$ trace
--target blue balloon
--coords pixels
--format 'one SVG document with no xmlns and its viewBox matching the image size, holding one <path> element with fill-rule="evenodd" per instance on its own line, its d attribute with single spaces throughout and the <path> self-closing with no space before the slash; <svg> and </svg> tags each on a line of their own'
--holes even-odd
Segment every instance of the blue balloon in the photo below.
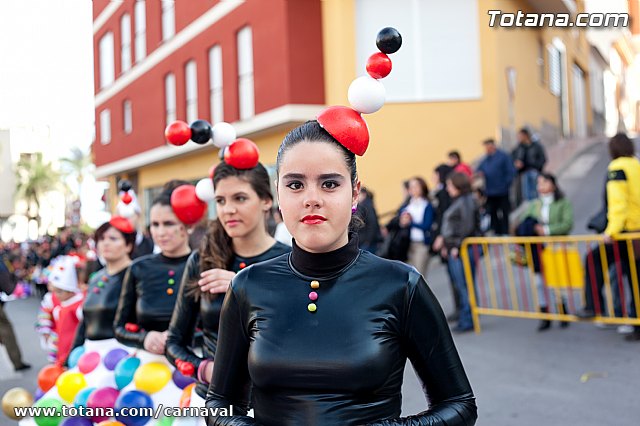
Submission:
<svg viewBox="0 0 640 426">
<path fill-rule="evenodd" d="M 34 394 L 34 402 L 36 402 L 44 396 L 45 392 L 43 391 L 39 388 L 37 388 Z"/>
<path fill-rule="evenodd" d="M 85 349 L 84 346 L 79 346 L 72 350 L 68 357 L 67 362 L 69 368 L 74 368 L 77 364 L 80 357 L 85 353 Z"/>
<path fill-rule="evenodd" d="M 80 406 L 85 407 L 87 406 L 87 402 L 89 395 L 97 388 L 93 387 L 89 387 L 83 389 L 77 393 L 73 403 L 76 408 L 79 408 Z"/>
<path fill-rule="evenodd" d="M 134 408 L 138 409 L 143 408 L 153 408 L 153 401 L 149 395 L 139 390 L 134 390 L 121 394 L 116 401 L 114 406 L 115 412 L 122 412 L 123 408 L 128 408 L 127 413 L 132 413 L 131 409 Z M 115 419 L 128 426 L 144 426 L 151 418 L 151 416 L 123 416 L 117 415 Z"/>
<path fill-rule="evenodd" d="M 127 386 L 133 379 L 135 372 L 141 363 L 141 359 L 134 357 L 123 358 L 123 359 L 119 361 L 114 370 L 115 376 L 115 380 L 118 390 L 120 390 Z"/>
<path fill-rule="evenodd" d="M 93 426 L 93 422 L 90 419 L 82 417 L 69 417 L 64 420 L 59 426 Z"/>
<path fill-rule="evenodd" d="M 175 385 L 181 389 L 183 389 L 190 384 L 195 382 L 196 380 L 194 378 L 182 375 L 176 368 L 172 374 L 172 377 Z"/>
</svg>

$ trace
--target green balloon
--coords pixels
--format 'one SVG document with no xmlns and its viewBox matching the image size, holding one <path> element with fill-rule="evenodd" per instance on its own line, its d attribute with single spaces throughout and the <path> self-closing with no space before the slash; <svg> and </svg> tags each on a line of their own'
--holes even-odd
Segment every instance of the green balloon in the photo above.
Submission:
<svg viewBox="0 0 640 426">
<path fill-rule="evenodd" d="M 163 417 L 158 421 L 157 426 L 172 426 L 173 423 L 175 419 L 174 417 Z"/>
<path fill-rule="evenodd" d="M 53 398 L 47 398 L 45 399 L 41 399 L 33 406 L 42 408 L 41 416 L 35 417 L 35 421 L 38 426 L 58 426 L 62 419 L 62 411 L 61 411 L 63 404 L 60 400 Z"/>
</svg>

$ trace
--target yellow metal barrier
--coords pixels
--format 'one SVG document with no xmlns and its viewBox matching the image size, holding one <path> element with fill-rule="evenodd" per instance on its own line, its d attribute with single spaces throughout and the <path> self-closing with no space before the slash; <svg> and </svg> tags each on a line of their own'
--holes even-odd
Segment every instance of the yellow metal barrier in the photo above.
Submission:
<svg viewBox="0 0 640 426">
<path fill-rule="evenodd" d="M 614 243 L 606 244 L 602 236 L 594 235 L 543 237 L 475 237 L 465 239 L 460 250 L 467 285 L 469 300 L 475 331 L 480 332 L 479 316 L 483 315 L 563 321 L 579 321 L 576 312 L 584 307 L 587 298 L 591 299 L 595 315 L 591 320 L 609 324 L 640 325 L 640 315 L 635 307 L 640 308 L 639 270 L 640 264 L 640 232 L 620 235 Z M 548 312 L 541 312 L 539 308 L 546 303 Z"/>
</svg>

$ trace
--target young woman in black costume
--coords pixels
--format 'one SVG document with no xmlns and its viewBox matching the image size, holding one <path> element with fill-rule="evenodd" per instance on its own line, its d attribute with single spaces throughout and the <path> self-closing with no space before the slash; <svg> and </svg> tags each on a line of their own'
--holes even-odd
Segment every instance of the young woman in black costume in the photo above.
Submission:
<svg viewBox="0 0 640 426">
<path fill-rule="evenodd" d="M 191 407 L 204 405 L 204 400 L 212 374 L 217 342 L 220 310 L 231 279 L 242 269 L 248 266 L 290 252 L 290 247 L 275 241 L 267 232 L 266 217 L 269 213 L 273 202 L 268 174 L 262 163 L 247 169 L 239 169 L 224 162 L 217 165 L 212 177 L 218 218 L 210 223 L 208 234 L 204 237 L 200 252 L 194 251 L 189 258 L 183 277 L 177 301 L 170 324 L 166 348 L 167 358 L 178 368 L 185 362 L 194 366 L 191 373 L 198 381 L 191 399 Z M 202 356 L 196 355 L 192 349 L 193 334 L 199 319 L 201 323 L 203 336 Z"/>
<path fill-rule="evenodd" d="M 73 348 L 83 345 L 86 339 L 93 341 L 115 338 L 113 324 L 125 273 L 131 262 L 130 256 L 134 247 L 136 234 L 132 225 L 126 218 L 117 216 L 99 227 L 94 234 L 98 253 L 106 261 L 106 266 L 93 274 L 89 281 L 87 293 L 83 306 L 83 319 L 80 323 L 73 344 Z"/>
<path fill-rule="evenodd" d="M 189 246 L 187 226 L 177 218 L 171 204 L 171 195 L 174 189 L 187 182 L 172 181 L 166 185 L 163 193 L 153 201 L 150 211 L 150 229 L 153 240 L 161 249 L 160 253 L 148 255 L 135 260 L 130 266 L 125 277 L 114 324 L 115 334 L 118 341 L 125 345 L 145 350 L 153 354 L 164 355 L 167 331 L 177 296 L 182 275 L 191 250 Z"/>
<path fill-rule="evenodd" d="M 386 260 L 358 249 L 356 233 L 349 233 L 350 212 L 355 204 L 359 187 L 354 156 L 313 120 L 293 130 L 283 141 L 278 154 L 278 195 L 285 222 L 295 241 L 291 254 L 244 269 L 233 280 L 223 306 L 214 373 L 207 400 L 209 408 L 233 406 L 235 417 L 212 416 L 208 425 L 383 425 L 474 425 L 476 416 L 474 397 L 440 306 L 421 275 L 413 268 L 402 263 Z M 414 416 L 400 418 L 403 371 L 409 357 L 426 390 L 431 408 Z M 243 416 L 249 402 L 248 384 L 252 384 L 251 403 L 255 411 L 255 418 Z"/>
</svg>

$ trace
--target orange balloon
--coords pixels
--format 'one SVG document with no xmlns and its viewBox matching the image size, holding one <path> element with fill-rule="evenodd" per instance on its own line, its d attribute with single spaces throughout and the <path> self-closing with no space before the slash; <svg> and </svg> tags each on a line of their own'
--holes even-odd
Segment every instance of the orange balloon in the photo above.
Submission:
<svg viewBox="0 0 640 426">
<path fill-rule="evenodd" d="M 107 420 L 99 423 L 98 422 L 98 426 L 125 426 L 124 424 L 118 421 L 115 421 Z"/>
<path fill-rule="evenodd" d="M 192 383 L 187 386 L 184 389 L 180 398 L 179 405 L 180 408 L 188 408 L 190 405 L 191 394 L 194 387 L 195 387 L 195 383 Z"/>
<path fill-rule="evenodd" d="M 38 385 L 40 389 L 44 392 L 49 391 L 55 384 L 58 378 L 65 370 L 61 366 L 55 365 L 48 365 L 43 367 L 38 374 Z"/>
</svg>

